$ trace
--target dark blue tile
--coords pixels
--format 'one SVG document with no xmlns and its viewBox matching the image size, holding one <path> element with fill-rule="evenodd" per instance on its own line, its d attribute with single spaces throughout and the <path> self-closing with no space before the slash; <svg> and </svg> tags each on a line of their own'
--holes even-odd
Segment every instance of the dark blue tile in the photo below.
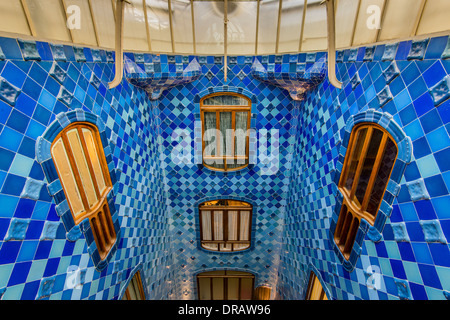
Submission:
<svg viewBox="0 0 450 320">
<path fill-rule="evenodd" d="M 414 106 L 411 104 L 399 112 L 399 115 L 401 119 L 404 126 L 408 124 L 417 118 L 417 117 Z"/>
<path fill-rule="evenodd" d="M 14 109 L 11 114 L 6 124 L 9 127 L 21 133 L 25 133 L 26 130 L 30 120 L 31 119 L 24 114 Z"/>
<path fill-rule="evenodd" d="M 431 110 L 435 108 L 433 101 L 433 100 L 428 92 L 427 92 L 415 100 L 414 100 L 413 104 L 415 108 L 417 116 L 420 117 L 425 114 Z"/>
<path fill-rule="evenodd" d="M 428 286 L 433 288 L 442 289 L 442 287 L 438 276 L 435 267 L 433 266 L 422 264 L 419 263 L 418 266 L 425 286 Z"/>
<path fill-rule="evenodd" d="M 425 184 L 428 191 L 431 197 L 436 197 L 445 195 L 449 194 L 446 186 L 442 177 L 443 176 L 439 174 L 425 179 Z"/>
<path fill-rule="evenodd" d="M 0 170 L 8 171 L 13 160 L 15 155 L 14 153 L 10 151 L 3 148 L 0 148 Z"/>
<path fill-rule="evenodd" d="M 31 260 L 30 262 L 25 262 L 17 263 L 15 264 L 11 274 L 8 282 L 8 286 L 13 286 L 19 284 L 25 283 L 32 264 Z"/>
<path fill-rule="evenodd" d="M 448 40 L 448 36 L 441 36 L 443 37 L 438 37 L 430 39 L 430 40 L 425 57 L 425 59 L 440 59 L 447 45 Z"/>
<path fill-rule="evenodd" d="M 20 241 L 10 241 L 8 242 L 4 242 L 1 247 L 0 252 L 0 265 L 5 264 L 13 263 L 15 262 L 19 252 L 22 242 Z"/>
<path fill-rule="evenodd" d="M 20 299 L 23 300 L 35 300 L 39 289 L 41 280 L 40 279 L 35 281 L 29 282 L 27 282 L 24 287 L 22 295 Z"/>
<path fill-rule="evenodd" d="M 16 39 L 0 37 L 0 46 L 6 58 L 7 59 L 18 60 L 22 60 L 22 54 L 20 48 Z"/>
<path fill-rule="evenodd" d="M 440 61 L 436 61 L 433 65 L 424 72 L 423 77 L 428 88 L 432 88 L 434 86 L 438 83 L 447 75 Z"/>
<path fill-rule="evenodd" d="M 399 250 L 400 254 L 403 261 L 407 261 L 414 262 L 416 261 L 414 255 L 412 248 L 410 243 L 406 242 L 399 242 L 397 243 Z"/>
<path fill-rule="evenodd" d="M 8 174 L 2 188 L 1 193 L 11 195 L 20 196 L 21 193 L 25 184 L 25 178 L 12 174 Z"/>
<path fill-rule="evenodd" d="M 416 180 L 420 178 L 421 177 L 417 165 L 415 161 L 413 161 L 406 167 L 404 175 L 407 182 Z"/>
<path fill-rule="evenodd" d="M 420 116 L 420 121 L 423 129 L 426 134 L 442 126 L 443 124 L 440 118 L 438 111 L 434 109 L 429 112 L 421 117 Z"/>
<path fill-rule="evenodd" d="M 25 198 L 21 198 L 18 203 L 14 216 L 14 217 L 19 218 L 31 218 L 32 213 L 34 208 L 36 204 L 36 201 L 34 200 L 29 199 Z"/>
<path fill-rule="evenodd" d="M 421 200 L 414 203 L 416 210 L 416 211 L 420 220 L 431 220 L 436 219 L 436 215 L 434 211 L 434 209 L 431 203 L 431 201 L 427 200 Z"/>
<path fill-rule="evenodd" d="M 419 159 L 432 153 L 428 143 L 426 137 L 421 137 L 423 138 L 418 139 L 413 142 L 413 149 L 414 155 L 416 159 Z"/>
<path fill-rule="evenodd" d="M 389 259 L 390 262 L 394 277 L 401 279 L 406 279 L 406 274 L 404 269 L 403 264 L 401 260 L 393 259 Z"/>
<path fill-rule="evenodd" d="M 409 282 L 409 284 L 412 296 L 414 300 L 428 300 L 428 299 L 424 286 L 422 285 L 417 284 L 413 282 Z"/>
</svg>

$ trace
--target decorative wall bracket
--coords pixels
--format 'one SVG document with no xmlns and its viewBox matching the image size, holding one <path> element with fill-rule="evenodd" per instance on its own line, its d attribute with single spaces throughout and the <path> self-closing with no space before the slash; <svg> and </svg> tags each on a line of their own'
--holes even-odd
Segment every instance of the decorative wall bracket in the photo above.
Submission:
<svg viewBox="0 0 450 320">
<path fill-rule="evenodd" d="M 145 90 L 151 100 L 156 100 L 161 97 L 162 93 L 166 90 L 172 87 L 192 82 L 198 79 L 202 74 L 201 67 L 196 58 L 195 58 L 183 69 L 183 63 L 162 63 L 158 61 L 139 65 L 127 57 L 125 59 L 125 78 L 133 85 L 139 87 Z"/>
<path fill-rule="evenodd" d="M 304 99 L 304 94 L 317 86 L 325 79 L 327 72 L 327 68 L 326 57 L 324 56 L 313 63 L 308 62 L 308 60 L 304 63 L 284 64 L 268 63 L 266 68 L 256 57 L 252 66 L 252 76 L 257 80 L 277 86 L 287 90 L 293 100 L 300 101 Z M 284 66 L 289 67 L 289 70 L 283 69 Z"/>
</svg>

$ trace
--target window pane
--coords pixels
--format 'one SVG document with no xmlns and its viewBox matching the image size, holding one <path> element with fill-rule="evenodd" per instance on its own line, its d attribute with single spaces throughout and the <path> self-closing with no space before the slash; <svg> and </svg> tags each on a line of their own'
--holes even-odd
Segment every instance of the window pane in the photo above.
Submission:
<svg viewBox="0 0 450 320">
<path fill-rule="evenodd" d="M 365 129 L 362 129 L 357 132 L 357 136 L 354 145 L 354 150 L 352 154 L 352 158 L 348 162 L 348 170 L 347 175 L 344 186 L 349 192 L 352 188 L 353 182 L 357 167 L 358 167 L 359 161 L 366 137 L 367 133 L 367 128 L 363 128 Z"/>
<path fill-rule="evenodd" d="M 202 221 L 202 240 L 212 240 L 211 223 L 211 212 L 209 211 L 201 211 Z"/>
<path fill-rule="evenodd" d="M 193 38 L 192 25 L 191 8 L 191 4 L 183 0 L 171 0 L 171 6 L 173 11 L 172 16 L 173 26 L 173 30 L 175 46 L 175 51 L 178 53 L 193 53 Z"/>
<path fill-rule="evenodd" d="M 300 37 L 303 15 L 304 4 L 305 0 L 284 0 L 282 3 L 282 12 L 280 28 L 279 48 L 279 52 L 299 52 Z"/>
<path fill-rule="evenodd" d="M 248 211 L 241 211 L 240 216 L 241 214 L 240 236 L 240 240 L 244 240 L 248 241 L 249 240 L 249 236 L 250 222 L 251 224 L 250 217 L 250 212 Z"/>
<path fill-rule="evenodd" d="M 358 183 L 355 194 L 355 198 L 351 200 L 356 202 L 361 207 L 367 188 L 370 178 L 371 174 L 373 170 L 376 158 L 377 157 L 381 141 L 383 136 L 383 132 L 374 128 L 369 144 L 369 147 L 363 163 L 361 174 L 359 178 Z"/>
<path fill-rule="evenodd" d="M 241 281 L 241 300 L 250 300 L 252 299 L 253 289 L 253 279 L 247 278 L 242 278 Z"/>
<path fill-rule="evenodd" d="M 74 43 L 96 46 L 97 44 L 91 12 L 88 1 L 86 0 L 65 0 L 65 4 L 66 8 L 75 5 L 80 9 L 81 18 L 82 20 L 80 24 L 80 29 L 75 28 L 71 30 L 71 33 Z"/>
<path fill-rule="evenodd" d="M 84 128 L 82 130 L 89 156 L 90 161 L 93 168 L 97 184 L 100 194 L 102 194 L 107 188 L 99 156 L 97 150 L 92 132 L 88 129 Z"/>
<path fill-rule="evenodd" d="M 227 29 L 228 43 L 228 54 L 237 55 L 247 54 L 255 51 L 256 27 L 256 23 L 257 3 L 252 1 L 253 2 L 237 2 L 233 3 L 229 2 L 228 6 L 231 10 L 227 15 L 229 20 Z M 223 9 L 223 2 L 216 2 L 216 5 Z"/>
<path fill-rule="evenodd" d="M 0 31 L 19 33 L 20 34 L 30 35 L 30 31 L 28 25 L 20 0 L 11 0 L 7 1 L 0 1 L 0 12 L 2 12 L 2 16 L 0 20 Z"/>
<path fill-rule="evenodd" d="M 213 283 L 213 300 L 223 300 L 224 298 L 224 294 L 223 296 L 224 290 L 224 278 L 214 278 L 212 279 Z"/>
<path fill-rule="evenodd" d="M 436 32 L 445 31 L 450 29 L 450 21 L 448 13 L 450 12 L 450 1 L 446 0 L 428 0 L 423 11 L 423 15 L 418 30 L 417 34 L 420 35 L 428 34 Z"/>
<path fill-rule="evenodd" d="M 199 278 L 199 299 L 202 300 L 211 300 L 211 289 L 210 291 L 211 283 L 211 279 L 209 278 Z"/>
<path fill-rule="evenodd" d="M 214 240 L 223 240 L 223 211 L 214 211 Z"/>
<path fill-rule="evenodd" d="M 309 0 L 308 2 L 305 20 L 303 38 L 302 47 L 302 51 L 312 51 L 323 50 L 327 48 L 327 21 L 326 6 L 320 4 L 321 0 Z"/>
<path fill-rule="evenodd" d="M 237 234 L 238 224 L 238 211 L 228 211 L 228 240 L 238 240 Z"/>
<path fill-rule="evenodd" d="M 239 298 L 239 279 L 237 278 L 229 278 L 228 281 L 228 300 L 238 300 Z"/>
<path fill-rule="evenodd" d="M 248 125 L 247 127 L 248 119 L 248 112 L 236 112 L 235 115 L 235 155 L 240 155 L 244 156 L 246 155 L 247 145 L 247 131 Z M 241 164 L 245 164 L 246 162 L 241 160 Z"/>
<path fill-rule="evenodd" d="M 222 137 L 222 140 L 220 144 L 219 151 L 220 149 L 219 155 L 225 155 L 230 156 L 232 155 L 231 151 L 232 123 L 232 113 L 230 112 L 221 112 L 220 115 L 220 129 Z"/>
<path fill-rule="evenodd" d="M 216 95 L 218 96 L 214 96 L 204 99 L 203 101 L 203 105 L 208 106 L 222 105 L 227 106 L 248 106 L 249 104 L 248 100 L 242 97 L 234 95 Z"/>
<path fill-rule="evenodd" d="M 71 168 L 68 156 L 62 140 L 61 138 L 56 141 L 52 147 L 52 157 L 54 161 L 68 202 L 72 210 L 72 214 L 76 217 L 81 213 L 85 211 L 81 198 L 80 192 L 77 185 L 73 172 Z"/>
<path fill-rule="evenodd" d="M 157 52 L 172 52 L 171 36 L 170 31 L 170 22 L 169 17 L 168 2 L 165 0 L 146 0 L 147 8 L 147 13 L 149 29 L 152 51 Z M 145 26 L 143 29 L 145 34 Z"/>
<path fill-rule="evenodd" d="M 223 14 L 219 11 L 217 3 L 214 1 L 194 1 L 195 29 L 197 54 L 224 54 L 224 31 Z"/>
<path fill-rule="evenodd" d="M 217 144 L 216 135 L 216 112 L 204 112 L 204 143 L 205 145 L 204 156 L 216 156 L 216 148 Z M 205 160 L 208 165 L 212 165 L 213 163 L 211 161 Z"/>
<path fill-rule="evenodd" d="M 265 0 L 261 0 L 260 8 L 260 12 L 258 34 L 258 54 L 271 54 L 275 53 L 275 49 L 278 19 L 279 1 Z"/>
<path fill-rule="evenodd" d="M 375 182 L 370 198 L 367 209 L 368 212 L 375 216 L 386 188 L 393 166 L 396 160 L 397 154 L 397 148 L 394 142 L 390 138 L 388 140 L 381 163 Z"/>
<path fill-rule="evenodd" d="M 50 39 L 54 40 L 71 41 L 69 30 L 66 26 L 66 21 L 64 13 L 64 9 L 62 6 L 61 1 L 55 0 L 26 0 L 27 4 L 30 11 L 31 19 L 34 23 L 38 37 Z"/>
<path fill-rule="evenodd" d="M 72 152 L 81 180 L 88 203 L 91 208 L 95 205 L 98 199 L 96 194 L 90 172 L 86 160 L 86 156 L 84 153 L 78 133 L 78 131 L 76 128 L 67 132 L 67 136 Z"/>
</svg>

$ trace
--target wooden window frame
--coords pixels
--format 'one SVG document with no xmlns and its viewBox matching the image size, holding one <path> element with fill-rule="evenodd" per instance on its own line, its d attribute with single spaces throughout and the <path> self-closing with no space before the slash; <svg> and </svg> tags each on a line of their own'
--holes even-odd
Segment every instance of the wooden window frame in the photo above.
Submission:
<svg viewBox="0 0 450 320">
<path fill-rule="evenodd" d="M 224 297 L 223 301 L 228 301 L 228 278 L 239 278 L 238 287 L 238 300 L 241 300 L 241 279 L 247 278 L 252 278 L 251 292 L 252 290 L 252 299 L 254 295 L 255 285 L 255 276 L 248 272 L 242 272 L 242 275 L 230 274 L 227 275 L 227 271 L 236 271 L 234 270 L 216 270 L 219 271 L 223 271 L 226 273 L 223 275 L 218 275 L 210 274 L 204 275 L 204 273 L 210 272 L 208 271 L 197 274 L 197 289 L 198 299 L 200 300 L 201 295 L 200 290 L 200 278 L 207 278 L 211 279 L 210 282 L 210 289 L 211 299 L 209 300 L 214 300 L 214 296 L 213 283 L 212 279 L 217 278 L 224 278 L 223 289 L 223 297 Z"/>
<path fill-rule="evenodd" d="M 396 148 L 396 160 L 398 155 L 398 147 L 396 142 L 388 132 L 382 127 L 374 123 L 361 123 L 353 128 L 350 138 L 338 187 L 343 196 L 343 201 L 340 212 L 333 239 L 346 260 L 349 260 L 351 251 L 353 247 L 358 229 L 362 219 L 364 219 L 372 226 L 374 225 L 380 206 L 388 185 L 389 179 L 387 180 L 379 202 L 373 215 L 367 211 L 367 208 L 378 173 L 382 163 L 382 158 L 385 152 L 388 141 L 388 139 L 394 143 Z M 356 190 L 359 184 L 364 163 L 374 130 L 380 130 L 383 134 L 380 145 L 376 154 L 374 165 L 369 178 L 362 203 L 353 201 Z M 345 185 L 349 172 L 349 165 L 353 157 L 357 147 L 356 143 L 359 132 L 364 129 L 368 129 L 362 147 L 361 154 L 357 157 L 358 163 L 352 183 L 351 190 L 348 190 Z M 390 169 L 389 178 L 391 175 L 396 161 L 395 159 Z"/>
<path fill-rule="evenodd" d="M 55 167 L 60 181 L 63 182 L 63 177 L 62 170 L 67 169 L 72 170 L 79 193 L 85 212 L 75 216 L 71 203 L 67 200 L 73 218 L 76 225 L 80 224 L 84 219 L 88 218 L 94 238 L 101 260 L 104 260 L 116 241 L 116 235 L 109 208 L 107 197 L 112 188 L 112 184 L 99 132 L 96 126 L 86 122 L 75 122 L 64 128 L 55 138 L 52 144 L 51 149 L 61 138 L 69 161 L 70 168 L 58 168 L 55 161 Z M 77 129 L 92 183 L 98 200 L 94 205 L 90 206 L 85 193 L 80 173 L 78 169 L 68 140 L 67 133 L 73 129 Z M 89 159 L 87 145 L 81 129 L 87 129 L 91 132 L 94 139 L 94 144 L 106 186 L 101 194 L 99 188 L 92 164 Z M 68 200 L 68 194 L 70 191 L 63 188 L 64 194 Z M 53 153 L 52 158 L 54 159 Z"/>
<path fill-rule="evenodd" d="M 137 271 L 133 276 L 129 283 L 128 284 L 127 288 L 124 294 L 126 300 L 131 300 L 131 296 L 129 292 L 129 285 L 133 283 L 133 279 L 136 278 L 136 281 L 138 285 L 138 290 L 141 300 L 145 300 L 145 293 L 143 287 L 142 279 L 141 276 L 140 271 Z"/>
<path fill-rule="evenodd" d="M 243 206 L 218 206 L 202 207 L 203 204 L 214 200 L 204 202 L 199 205 L 200 240 L 201 246 L 204 250 L 215 252 L 222 252 L 229 253 L 238 252 L 242 251 L 247 250 L 251 247 L 251 236 L 253 213 L 253 206 L 249 203 L 244 201 L 228 199 L 227 200 L 244 202 L 249 205 L 249 207 Z M 228 228 L 228 211 L 237 211 L 237 237 L 240 238 L 241 216 L 241 211 L 246 211 L 250 212 L 249 215 L 248 240 L 228 240 L 229 231 Z M 224 240 L 214 240 L 214 211 L 222 211 L 222 225 L 224 226 L 223 235 Z M 203 240 L 203 225 L 202 212 L 204 211 L 210 211 L 211 225 L 211 236 L 212 240 Z M 220 244 L 231 244 L 231 250 L 223 251 L 220 250 Z M 203 246 L 204 243 L 217 244 L 218 249 L 214 250 Z M 234 244 L 248 244 L 247 248 L 234 250 Z"/>
<path fill-rule="evenodd" d="M 203 165 L 211 170 L 227 172 L 241 170 L 249 165 L 249 135 L 248 130 L 250 129 L 251 117 L 251 111 L 252 101 L 247 97 L 240 94 L 229 92 L 221 92 L 208 95 L 202 98 L 200 102 L 200 111 L 202 126 L 202 151 Z M 230 129 L 232 129 L 231 146 L 232 155 L 221 155 L 221 140 L 216 138 L 215 140 L 216 144 L 216 149 L 218 156 L 204 156 L 205 142 L 205 121 L 204 116 L 205 112 L 216 112 L 216 130 L 220 131 L 220 113 L 231 112 L 232 125 Z M 247 112 L 247 122 L 246 145 L 246 156 L 239 155 L 235 155 L 235 119 L 236 112 Z M 220 96 L 236 96 L 244 99 L 249 103 L 245 106 L 227 105 L 205 105 L 204 102 L 207 99 Z M 247 163 L 242 166 L 230 169 L 227 166 L 227 160 L 247 160 Z M 223 169 L 214 167 L 205 163 L 205 159 L 210 160 L 223 160 L 224 165 Z"/>
<path fill-rule="evenodd" d="M 308 285 L 306 293 L 305 300 L 312 300 L 312 296 L 314 286 L 317 284 L 320 285 L 321 291 L 319 297 L 314 299 L 313 300 L 320 300 L 320 301 L 324 300 L 328 300 L 328 298 L 319 279 L 313 271 L 311 271 L 310 274 Z"/>
</svg>

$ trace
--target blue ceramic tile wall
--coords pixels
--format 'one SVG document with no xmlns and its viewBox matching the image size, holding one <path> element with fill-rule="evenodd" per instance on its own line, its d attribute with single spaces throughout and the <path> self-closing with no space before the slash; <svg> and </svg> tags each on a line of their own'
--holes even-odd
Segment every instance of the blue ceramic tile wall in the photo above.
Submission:
<svg viewBox="0 0 450 320">
<path fill-rule="evenodd" d="M 450 290 L 449 216 L 448 212 L 450 180 L 448 159 L 450 155 L 448 81 L 450 61 L 440 58 L 448 42 L 445 36 L 418 43 L 408 42 L 342 51 L 338 55 L 338 78 L 344 80 L 344 88 L 336 91 L 326 80 L 302 102 L 292 100 L 287 90 L 257 81 L 251 74 L 254 57 L 229 57 L 228 83 L 223 83 L 223 61 L 218 57 L 166 56 L 126 54 L 135 63 L 159 63 L 168 71 L 197 58 L 202 70 L 200 79 L 164 91 L 158 100 L 151 101 L 144 91 L 124 82 L 117 89 L 107 90 L 107 82 L 113 78 L 113 53 L 100 50 L 51 45 L 41 42 L 19 42 L 15 39 L 0 38 L 4 59 L 0 61 L 0 236 L 0 293 L 4 299 L 117 299 L 137 266 L 143 272 L 149 299 L 196 299 L 195 274 L 203 270 L 230 269 L 246 270 L 256 274 L 256 284 L 270 284 L 280 299 L 300 299 L 304 297 L 310 269 L 316 272 L 332 299 L 446 299 Z M 121 238 L 117 252 L 105 270 L 100 273 L 95 270 L 83 239 L 72 242 L 66 240 L 65 231 L 47 189 L 43 170 L 35 160 L 35 141 L 54 120 L 56 114 L 80 108 L 98 115 L 105 124 L 118 181 L 115 190 L 121 228 Z M 330 244 L 328 231 L 335 202 L 335 186 L 333 182 L 343 130 L 349 117 L 370 108 L 389 113 L 413 141 L 414 156 L 402 179 L 399 195 L 395 198 L 391 215 L 384 228 L 381 241 L 364 240 L 361 255 L 353 272 L 349 273 L 342 268 Z M 253 99 L 251 127 L 258 131 L 265 129 L 278 129 L 280 134 L 280 168 L 270 174 L 262 174 L 262 164 L 256 159 L 255 164 L 238 173 L 218 174 L 197 165 L 198 100 L 202 93 L 220 91 L 242 91 Z M 255 206 L 251 249 L 241 253 L 211 253 L 198 248 L 198 202 L 218 197 L 246 200 Z M 269 63 L 276 74 L 302 70 L 302 64 L 314 63 L 325 53 L 256 57 L 266 67 Z M 193 164 L 173 161 L 171 154 L 174 149 L 172 134 L 177 128 L 189 132 Z"/>
<path fill-rule="evenodd" d="M 449 157 L 450 153 L 450 106 L 448 82 L 450 71 L 450 60 L 441 58 L 448 42 L 447 36 L 417 42 L 407 41 L 396 44 L 346 50 L 338 53 L 337 73 L 343 84 L 342 91 L 332 87 L 327 80 L 320 85 L 293 114 L 295 142 L 287 202 L 278 290 L 279 297 L 285 299 L 303 299 L 312 265 L 321 277 L 332 299 L 447 299 L 450 288 L 450 253 L 449 249 L 450 221 L 447 207 L 450 203 Z M 360 257 L 353 272 L 349 273 L 344 269 L 333 251 L 328 232 L 334 208 L 336 186 L 333 181 L 346 122 L 349 116 L 372 109 L 391 114 L 396 122 L 413 141 L 413 160 L 407 167 L 401 182 L 398 196 L 394 199 L 392 212 L 385 225 L 380 242 L 375 242 L 365 236 Z"/>
<path fill-rule="evenodd" d="M 4 60 L 0 61 L 0 273 L 0 286 L 3 299 L 118 299 L 136 266 L 140 264 L 149 299 L 160 299 L 169 297 L 172 289 L 172 255 L 170 250 L 164 186 L 164 174 L 159 160 L 158 126 L 153 115 L 152 107 L 145 93 L 124 81 L 120 86 L 112 90 L 107 90 L 107 83 L 115 76 L 112 52 L 83 48 L 50 45 L 43 42 L 25 42 L 7 38 L 0 38 L 0 45 L 4 54 Z M 112 157 L 117 180 L 114 190 L 121 232 L 117 251 L 103 272 L 97 272 L 88 252 L 84 236 L 75 241 L 67 241 L 65 228 L 55 209 L 55 202 L 47 190 L 47 182 L 42 167 L 37 163 L 35 151 L 36 140 L 55 119 L 57 114 L 79 109 L 98 115 L 106 126 L 105 131 Z"/>
</svg>

